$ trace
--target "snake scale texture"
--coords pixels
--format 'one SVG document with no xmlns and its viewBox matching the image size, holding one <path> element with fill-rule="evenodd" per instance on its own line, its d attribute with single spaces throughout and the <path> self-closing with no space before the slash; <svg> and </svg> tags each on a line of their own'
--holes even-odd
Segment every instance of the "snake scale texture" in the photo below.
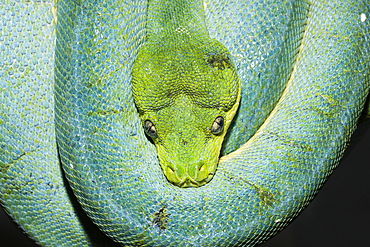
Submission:
<svg viewBox="0 0 370 247">
<path fill-rule="evenodd" d="M 113 0 L 65 0 L 51 1 L 1 0 L 0 6 L 0 202 L 6 211 L 32 239 L 42 246 L 184 246 L 252 246 L 264 242 L 291 222 L 312 199 L 338 163 L 356 126 L 368 93 L 370 84 L 370 8 L 368 0 L 302 1 L 175 0 Z M 138 52 L 167 20 L 164 16 L 205 27 L 210 38 L 219 41 L 228 51 L 241 81 L 241 101 L 235 118 L 226 135 L 216 173 L 211 181 L 200 187 L 181 188 L 168 182 L 159 164 L 156 148 L 145 135 L 132 94 L 131 71 Z M 174 41 L 165 36 L 163 42 L 169 44 Z"/>
</svg>

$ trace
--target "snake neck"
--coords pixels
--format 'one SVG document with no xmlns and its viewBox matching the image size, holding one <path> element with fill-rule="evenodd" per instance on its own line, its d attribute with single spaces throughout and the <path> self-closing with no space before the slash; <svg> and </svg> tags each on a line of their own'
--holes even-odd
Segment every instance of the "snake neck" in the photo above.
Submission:
<svg viewBox="0 0 370 247">
<path fill-rule="evenodd" d="M 172 43 L 179 43 L 170 41 L 185 41 L 209 39 L 209 36 L 207 28 L 205 24 L 205 15 L 203 5 L 203 1 L 175 0 L 150 0 L 149 2 L 147 19 L 148 17 L 147 28 L 148 40 L 155 41 L 155 40 L 160 41 L 166 40 Z"/>
</svg>

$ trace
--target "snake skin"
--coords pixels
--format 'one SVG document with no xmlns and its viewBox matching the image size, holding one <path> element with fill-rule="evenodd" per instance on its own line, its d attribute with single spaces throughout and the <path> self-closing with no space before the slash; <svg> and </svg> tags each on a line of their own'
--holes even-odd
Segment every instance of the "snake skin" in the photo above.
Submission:
<svg viewBox="0 0 370 247">
<path fill-rule="evenodd" d="M 148 1 L 36 1 L 13 1 L 1 1 L 0 10 L 0 50 L 2 55 L 0 74 L 0 202 L 4 208 L 29 236 L 42 246 L 112 246 L 116 245 L 90 223 L 67 185 L 66 176 L 73 191 L 85 212 L 105 234 L 125 246 L 252 246 L 265 241 L 289 223 L 310 201 L 338 163 L 355 128 L 370 86 L 369 70 L 370 30 L 369 19 L 363 20 L 363 15 L 370 17 L 370 7 L 368 1 L 290 1 L 282 3 L 275 1 L 203 1 L 209 35 L 225 45 L 232 55 L 242 81 L 242 99 L 239 111 L 224 147 L 224 153 L 215 176 L 211 182 L 199 188 L 181 189 L 168 183 L 161 171 L 154 147 L 145 137 L 131 96 L 130 69 L 140 46 L 145 42 L 147 14 Z M 166 1 L 151 1 L 149 3 L 165 7 Z M 63 162 L 63 172 L 58 158 Z"/>
</svg>

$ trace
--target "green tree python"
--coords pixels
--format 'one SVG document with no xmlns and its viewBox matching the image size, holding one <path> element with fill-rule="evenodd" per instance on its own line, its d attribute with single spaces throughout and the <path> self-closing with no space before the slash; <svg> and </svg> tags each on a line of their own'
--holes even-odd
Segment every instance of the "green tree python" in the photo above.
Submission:
<svg viewBox="0 0 370 247">
<path fill-rule="evenodd" d="M 29 236 L 42 246 L 218 246 L 252 246 L 264 242 L 283 228 L 304 209 L 339 162 L 355 128 L 369 91 L 370 7 L 368 1 L 214 1 L 166 0 L 100 1 L 26 1 L 4 0 L 0 6 L 1 95 L 0 102 L 0 202 L 7 212 Z"/>
</svg>

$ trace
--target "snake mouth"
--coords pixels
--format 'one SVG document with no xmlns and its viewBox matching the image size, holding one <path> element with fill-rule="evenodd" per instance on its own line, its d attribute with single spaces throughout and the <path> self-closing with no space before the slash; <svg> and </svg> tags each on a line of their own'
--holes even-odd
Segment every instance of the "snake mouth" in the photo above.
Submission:
<svg viewBox="0 0 370 247">
<path fill-rule="evenodd" d="M 199 147 L 195 145 L 191 148 L 181 147 L 176 149 L 169 145 L 168 146 L 172 148 L 166 148 L 167 146 L 163 144 L 157 144 L 156 146 L 158 154 L 159 164 L 163 172 L 169 183 L 170 183 L 181 188 L 196 187 L 204 186 L 212 180 L 216 172 L 219 159 L 219 153 L 214 150 L 215 142 L 211 142 L 212 145 Z"/>
<path fill-rule="evenodd" d="M 199 187 L 204 185 L 208 183 L 213 177 L 215 173 L 213 167 L 206 169 L 204 165 L 197 169 L 199 171 L 190 175 L 189 172 L 184 172 L 180 169 L 175 170 L 172 166 L 168 165 L 163 169 L 165 175 L 169 182 L 177 186 L 182 188 Z"/>
<path fill-rule="evenodd" d="M 198 187 L 202 186 L 206 184 L 213 178 L 214 174 L 215 173 L 210 173 L 207 177 L 207 178 L 201 181 L 198 181 L 194 179 L 189 176 L 188 176 L 181 181 L 177 184 L 176 185 L 182 188 Z"/>
</svg>

